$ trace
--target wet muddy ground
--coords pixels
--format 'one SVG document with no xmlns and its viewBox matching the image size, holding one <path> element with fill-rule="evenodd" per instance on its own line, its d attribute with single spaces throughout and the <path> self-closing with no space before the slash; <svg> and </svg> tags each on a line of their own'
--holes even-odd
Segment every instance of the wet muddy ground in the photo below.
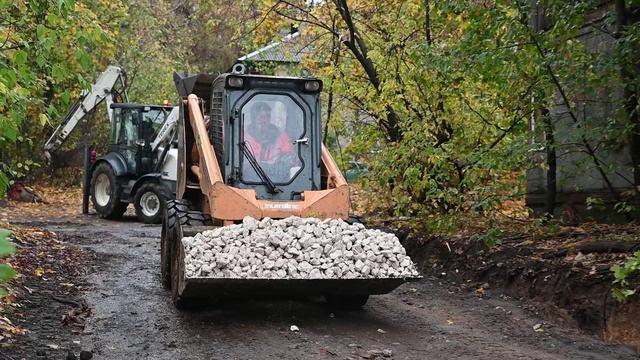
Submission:
<svg viewBox="0 0 640 360">
<path fill-rule="evenodd" d="M 606 343 L 591 335 L 586 335 L 530 304 L 506 297 L 497 289 L 489 289 L 481 295 L 441 278 L 427 276 L 423 281 L 403 285 L 391 294 L 372 297 L 362 311 L 347 311 L 332 309 L 317 301 L 296 299 L 246 300 L 188 312 L 177 311 L 172 305 L 169 292 L 161 286 L 159 274 L 159 226 L 148 226 L 131 221 L 117 222 L 102 220 L 92 216 L 73 220 L 53 219 L 49 222 L 31 223 L 22 221 L 22 225 L 39 226 L 57 233 L 61 241 L 70 246 L 76 246 L 90 253 L 81 265 L 87 270 L 79 273 L 75 282 L 84 284 L 77 293 L 60 295 L 74 303 L 63 303 L 49 300 L 64 288 L 58 284 L 46 284 L 48 295 L 26 310 L 38 315 L 23 319 L 20 325 L 30 331 L 18 341 L 0 348 L 0 359 L 67 359 L 92 355 L 93 359 L 411 359 L 638 359 L 638 354 L 626 347 Z M 78 304 L 86 304 L 90 310 L 83 329 L 55 321 Z M 22 301 L 34 295 L 24 292 Z M 296 332 L 289 330 L 293 324 L 300 329 Z"/>
</svg>

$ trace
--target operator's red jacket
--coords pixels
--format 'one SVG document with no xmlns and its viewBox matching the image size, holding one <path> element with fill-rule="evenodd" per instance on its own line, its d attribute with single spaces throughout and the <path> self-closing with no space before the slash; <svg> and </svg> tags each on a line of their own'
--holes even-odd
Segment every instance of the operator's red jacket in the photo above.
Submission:
<svg viewBox="0 0 640 360">
<path fill-rule="evenodd" d="M 262 161 L 273 161 L 280 155 L 293 152 L 293 147 L 289 138 L 285 132 L 281 131 L 277 139 L 268 147 L 263 147 L 253 136 L 249 135 L 246 138 L 249 149 L 256 159 Z"/>
</svg>

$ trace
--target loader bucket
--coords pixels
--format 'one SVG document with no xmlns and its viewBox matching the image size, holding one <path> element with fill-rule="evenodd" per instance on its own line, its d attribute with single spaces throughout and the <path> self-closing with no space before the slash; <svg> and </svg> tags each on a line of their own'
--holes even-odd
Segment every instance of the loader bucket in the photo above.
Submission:
<svg viewBox="0 0 640 360">
<path fill-rule="evenodd" d="M 184 73 L 175 72 L 173 77 L 176 88 L 180 97 L 186 97 L 190 94 L 194 94 L 205 101 L 205 111 L 208 111 L 208 107 L 211 96 L 212 86 L 214 80 L 217 76 L 205 74 L 191 75 Z"/>
<path fill-rule="evenodd" d="M 406 282 L 418 281 L 421 277 L 409 278 L 379 278 L 357 279 L 275 279 L 253 278 L 205 278 L 201 277 L 191 278 L 185 277 L 184 266 L 184 248 L 180 245 L 179 264 L 179 285 L 177 290 L 180 298 L 185 299 L 202 299 L 217 300 L 239 298 L 282 297 L 341 295 L 377 295 L 389 293 Z"/>
</svg>

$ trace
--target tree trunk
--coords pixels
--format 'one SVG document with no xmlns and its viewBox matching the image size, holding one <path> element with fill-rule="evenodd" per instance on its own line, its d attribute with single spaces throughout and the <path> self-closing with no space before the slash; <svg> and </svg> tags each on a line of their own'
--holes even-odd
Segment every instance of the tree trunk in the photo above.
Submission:
<svg viewBox="0 0 640 360">
<path fill-rule="evenodd" d="M 327 117 L 325 125 L 324 132 L 323 143 L 326 144 L 328 135 L 329 125 L 331 119 L 333 108 L 333 86 L 335 81 L 336 75 L 336 69 L 335 69 L 338 65 L 340 57 L 340 46 L 336 42 L 335 36 L 333 39 L 333 45 L 332 62 L 333 66 L 331 80 L 329 89 L 328 93 L 327 112 Z M 339 139 L 336 139 L 337 142 Z"/>
<path fill-rule="evenodd" d="M 377 94 L 381 94 L 381 82 L 374 64 L 368 53 L 368 48 L 364 38 L 360 34 L 351 16 L 351 12 L 346 0 L 334 0 L 334 3 L 349 32 L 349 38 L 343 42 L 360 64 L 365 72 L 369 82 L 374 88 Z M 379 119 L 379 126 L 386 132 L 388 142 L 399 142 L 403 137 L 399 122 L 399 117 L 394 108 L 390 105 L 386 105 L 386 120 Z"/>
<path fill-rule="evenodd" d="M 626 46 L 631 46 L 631 58 L 624 58 L 621 67 L 621 74 L 623 85 L 624 108 L 631 126 L 631 131 L 629 135 L 630 155 L 632 161 L 634 176 L 634 184 L 637 190 L 640 185 L 640 118 L 638 114 L 639 108 L 639 101 L 638 90 L 635 81 L 640 73 L 637 63 L 638 59 L 638 53 L 637 44 L 630 40 L 626 40 L 631 42 Z M 626 29 L 629 24 L 629 14 L 624 0 L 615 0 L 616 24 L 616 37 L 619 42 L 624 41 L 624 37 Z"/>
<path fill-rule="evenodd" d="M 555 148 L 554 128 L 548 108 L 542 108 L 540 111 L 542 120 L 545 138 L 546 161 L 547 167 L 546 179 L 545 210 L 546 216 L 550 218 L 554 216 L 557 196 L 557 158 Z"/>
<path fill-rule="evenodd" d="M 427 43 L 430 47 L 432 44 L 431 24 L 430 15 L 430 2 L 429 0 L 425 0 L 425 34 L 427 42 Z"/>
</svg>

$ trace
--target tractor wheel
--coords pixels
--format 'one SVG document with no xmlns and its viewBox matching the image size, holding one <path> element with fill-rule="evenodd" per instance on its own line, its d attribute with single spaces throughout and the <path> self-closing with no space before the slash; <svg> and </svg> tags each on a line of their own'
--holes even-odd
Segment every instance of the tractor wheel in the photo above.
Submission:
<svg viewBox="0 0 640 360">
<path fill-rule="evenodd" d="M 137 218 L 143 223 L 152 224 L 156 224 L 161 222 L 166 201 L 168 197 L 162 185 L 156 182 L 151 181 L 143 183 L 136 192 L 134 199 L 134 205 Z"/>
<path fill-rule="evenodd" d="M 176 241 L 176 225 L 179 224 L 179 218 L 181 213 L 185 213 L 189 211 L 189 204 L 184 200 L 169 200 L 166 203 L 163 213 L 161 239 L 161 278 L 164 287 L 169 288 L 171 287 L 171 247 Z"/>
<path fill-rule="evenodd" d="M 329 306 L 342 309 L 355 310 L 361 309 L 365 305 L 368 300 L 369 296 L 368 294 L 361 295 L 327 295 L 326 299 Z"/>
<path fill-rule="evenodd" d="M 163 282 L 170 283 L 173 303 L 179 309 L 186 309 L 193 303 L 192 299 L 182 297 L 179 293 L 179 289 L 181 280 L 184 276 L 184 265 L 180 258 L 180 254 L 181 240 L 183 236 L 183 227 L 189 226 L 212 225 L 211 219 L 208 215 L 198 211 L 189 210 L 189 203 L 183 200 L 172 200 L 167 202 L 166 209 L 165 225 L 163 225 L 165 233 L 164 239 L 161 243 L 161 267 Z"/>
<path fill-rule="evenodd" d="M 116 176 L 111 166 L 107 163 L 100 163 L 93 172 L 91 182 L 91 198 L 97 213 L 103 218 L 112 219 L 118 219 L 123 215 L 127 208 L 128 203 L 120 201 L 120 197 L 122 189 L 118 183 Z"/>
</svg>

